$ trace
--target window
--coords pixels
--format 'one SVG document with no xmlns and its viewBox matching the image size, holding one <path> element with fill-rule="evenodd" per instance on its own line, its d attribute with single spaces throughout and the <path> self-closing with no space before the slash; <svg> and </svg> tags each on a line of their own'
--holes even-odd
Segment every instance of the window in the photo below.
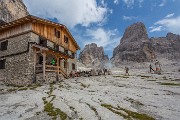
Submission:
<svg viewBox="0 0 180 120">
<path fill-rule="evenodd" d="M 55 29 L 54 33 L 57 38 L 60 38 L 60 31 L 58 31 L 55 27 Z"/>
<path fill-rule="evenodd" d="M 68 55 L 68 50 L 65 49 L 65 54 Z"/>
<path fill-rule="evenodd" d="M 3 41 L 5 42 L 1 42 L 1 46 L 0 47 L 1 47 L 1 51 L 7 50 L 8 42 L 9 41 Z"/>
<path fill-rule="evenodd" d="M 76 64 L 72 63 L 72 70 L 75 70 L 75 65 Z"/>
<path fill-rule="evenodd" d="M 5 64 L 6 60 L 4 59 L 5 60 L 0 60 L 0 69 L 5 69 Z"/>
<path fill-rule="evenodd" d="M 75 53 L 72 53 L 72 58 L 75 58 Z"/>
<path fill-rule="evenodd" d="M 55 45 L 54 48 L 56 51 L 59 51 L 59 45 Z"/>
<path fill-rule="evenodd" d="M 45 47 L 47 47 L 47 40 L 44 38 L 40 37 L 39 40 L 40 38 L 39 44 Z"/>
<path fill-rule="evenodd" d="M 60 31 L 57 31 L 57 38 L 60 38 Z"/>
<path fill-rule="evenodd" d="M 64 42 L 67 43 L 68 43 L 68 36 L 67 38 L 64 34 Z"/>
<path fill-rule="evenodd" d="M 43 64 L 43 56 L 39 56 L 39 64 Z"/>
<path fill-rule="evenodd" d="M 68 62 L 64 61 L 64 68 L 66 68 L 67 63 Z"/>
</svg>

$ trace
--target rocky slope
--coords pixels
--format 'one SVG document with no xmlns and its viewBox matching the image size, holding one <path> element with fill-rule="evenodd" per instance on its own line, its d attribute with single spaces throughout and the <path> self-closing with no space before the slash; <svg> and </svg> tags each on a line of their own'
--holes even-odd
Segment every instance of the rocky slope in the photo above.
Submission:
<svg viewBox="0 0 180 120">
<path fill-rule="evenodd" d="M 81 52 L 79 56 L 79 61 L 88 67 L 103 67 L 108 63 L 109 59 L 107 55 L 104 55 L 104 51 L 103 47 L 98 47 L 95 43 L 91 43 L 91 44 L 86 45 L 84 49 Z"/>
<path fill-rule="evenodd" d="M 26 7 L 23 2 L 22 0 L 0 0 L 0 12 L 1 10 L 0 15 L 0 21 L 9 22 L 20 18 L 25 16 L 29 14 Z"/>
<path fill-rule="evenodd" d="M 123 63 L 126 63 L 131 61 L 134 62 L 140 62 L 151 61 L 153 57 L 155 57 L 154 49 L 150 41 L 149 40 L 146 29 L 144 24 L 140 22 L 138 22 L 130 26 L 126 29 L 124 34 L 121 40 L 119 45 L 115 48 L 113 52 L 113 56 L 111 60 L 113 64 L 114 63 L 116 65 Z"/>
<path fill-rule="evenodd" d="M 177 35 L 172 33 L 168 33 L 166 36 L 166 37 L 150 38 L 150 40 L 155 49 L 155 51 L 157 59 L 165 58 L 169 60 L 180 60 L 180 35 Z"/>
</svg>

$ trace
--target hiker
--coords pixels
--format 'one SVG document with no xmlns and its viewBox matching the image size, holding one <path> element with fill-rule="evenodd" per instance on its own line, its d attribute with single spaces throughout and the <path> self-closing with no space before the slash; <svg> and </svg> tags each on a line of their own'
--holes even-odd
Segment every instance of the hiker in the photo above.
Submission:
<svg viewBox="0 0 180 120">
<path fill-rule="evenodd" d="M 129 75 L 129 68 L 125 66 L 125 75 Z"/>
<path fill-rule="evenodd" d="M 51 65 L 55 66 L 56 64 L 56 62 L 54 58 L 53 58 L 51 62 L 50 61 Z"/>
<path fill-rule="evenodd" d="M 108 70 L 104 68 L 103 70 L 104 74 L 105 75 L 106 75 L 107 71 Z"/>
<path fill-rule="evenodd" d="M 149 65 L 150 69 L 150 74 L 152 69 L 153 72 L 155 70 L 153 69 L 151 64 Z"/>
</svg>

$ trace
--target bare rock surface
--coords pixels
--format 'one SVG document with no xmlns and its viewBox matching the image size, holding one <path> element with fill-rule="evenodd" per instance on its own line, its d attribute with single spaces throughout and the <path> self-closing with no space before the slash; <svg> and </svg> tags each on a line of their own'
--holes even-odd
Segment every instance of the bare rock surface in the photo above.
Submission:
<svg viewBox="0 0 180 120">
<path fill-rule="evenodd" d="M 72 119 L 75 120 L 83 119 L 86 120 L 123 120 L 128 118 L 135 119 L 131 113 L 142 116 L 150 117 L 151 119 L 162 120 L 178 120 L 180 117 L 180 90 L 180 75 L 178 71 L 178 67 L 177 65 L 174 67 L 168 66 L 164 66 L 163 70 L 162 75 L 152 74 L 148 73 L 148 69 L 129 69 L 130 76 L 125 76 L 123 68 L 117 68 L 112 70 L 113 75 L 106 76 L 86 77 L 70 79 L 56 83 L 57 84 L 44 85 L 31 90 L 29 89 L 20 91 L 16 91 L 0 94 L 0 120 L 10 120 L 14 119 L 23 120 L 32 120 L 36 119 L 39 120 L 43 119 L 47 120 L 51 120 L 54 116 L 50 116 L 45 109 L 48 108 L 48 111 L 53 111 L 55 116 L 56 116 L 57 120 L 64 118 L 68 120 Z M 49 102 L 52 107 L 46 107 Z M 4 86 L 4 88 L 9 89 L 9 87 Z M 169 68 L 174 68 L 170 71 Z"/>
<path fill-rule="evenodd" d="M 167 37 L 163 37 L 151 38 L 150 39 L 151 42 L 154 47 L 156 55 L 156 56 L 158 59 L 165 58 L 169 60 L 173 60 L 180 61 L 180 35 L 178 35 L 171 33 L 169 33 L 165 36 Z"/>
<path fill-rule="evenodd" d="M 104 50 L 103 47 L 98 47 L 95 43 L 91 43 L 91 44 L 86 45 L 84 49 L 81 52 L 79 56 L 79 61 L 85 65 L 85 66 L 90 67 L 94 67 L 99 68 L 97 67 L 102 67 L 109 62 L 109 60 L 108 56 L 104 54 Z"/>
<path fill-rule="evenodd" d="M 149 40 L 145 25 L 143 23 L 139 22 L 136 23 L 126 28 L 125 32 L 121 40 L 119 45 L 115 48 L 113 52 L 113 56 L 111 60 L 113 64 L 114 63 L 116 65 L 126 62 L 132 61 L 133 62 L 144 62 L 151 61 L 152 59 L 155 55 L 154 50 Z"/>
<path fill-rule="evenodd" d="M 29 14 L 26 7 L 23 2 L 22 0 L 0 0 L 0 21 L 8 22 L 10 22 L 25 16 Z M 1 25 L 1 22 L 0 23 Z"/>
</svg>

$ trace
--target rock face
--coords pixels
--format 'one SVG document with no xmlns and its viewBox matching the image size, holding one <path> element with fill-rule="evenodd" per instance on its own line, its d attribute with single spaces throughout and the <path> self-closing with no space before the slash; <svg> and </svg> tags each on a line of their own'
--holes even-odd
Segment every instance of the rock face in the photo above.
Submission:
<svg viewBox="0 0 180 120">
<path fill-rule="evenodd" d="M 154 57 L 155 57 L 154 49 L 150 41 L 149 40 L 146 29 L 144 24 L 140 22 L 139 22 L 130 26 L 126 29 L 124 34 L 121 40 L 119 45 L 115 48 L 113 52 L 113 56 L 111 60 L 113 64 L 117 65 L 126 62 L 131 62 L 129 61 L 136 62 L 142 62 L 149 61 Z"/>
<path fill-rule="evenodd" d="M 25 16 L 29 14 L 26 7 L 23 2 L 22 0 L 0 0 L 0 21 L 8 22 L 10 22 L 14 20 L 18 19 Z M 1 25 L 1 22 L 0 23 Z"/>
<path fill-rule="evenodd" d="M 91 44 L 86 45 L 84 49 L 81 52 L 79 56 L 79 61 L 88 67 L 104 67 L 109 61 L 109 59 L 107 55 L 104 55 L 104 51 L 103 47 L 98 47 L 95 43 L 91 43 Z"/>
<path fill-rule="evenodd" d="M 180 35 L 177 35 L 172 33 L 168 33 L 166 36 L 166 37 L 150 38 L 150 40 L 155 49 L 156 56 L 158 59 L 163 58 L 165 58 L 171 60 L 180 60 Z"/>
</svg>

